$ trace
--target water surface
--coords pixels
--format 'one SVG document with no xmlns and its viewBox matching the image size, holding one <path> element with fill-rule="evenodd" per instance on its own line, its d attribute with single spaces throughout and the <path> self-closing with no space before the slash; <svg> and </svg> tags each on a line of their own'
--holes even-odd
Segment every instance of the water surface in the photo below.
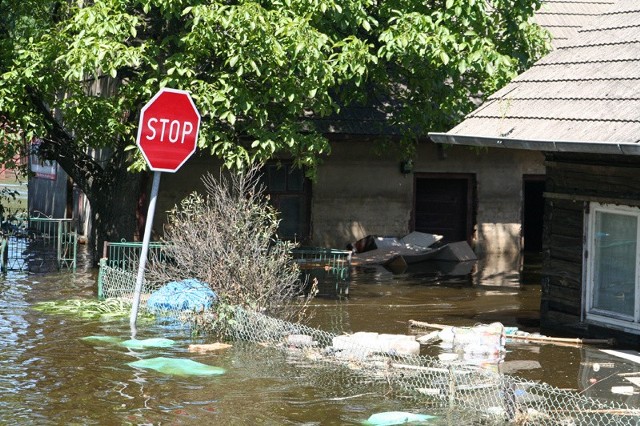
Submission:
<svg viewBox="0 0 640 426">
<path fill-rule="evenodd" d="M 131 337 L 127 319 L 106 321 L 82 319 L 72 315 L 47 314 L 32 308 L 39 301 L 96 297 L 96 271 L 88 270 L 75 273 L 65 272 L 34 274 L 11 272 L 0 279 L 0 424 L 233 424 L 306 425 L 359 424 L 373 413 L 402 410 L 439 413 L 413 401 L 387 396 L 382 388 L 358 381 L 345 372 L 295 363 L 284 351 L 248 343 L 234 343 L 233 348 L 214 353 L 190 353 L 187 347 L 192 343 L 210 343 L 207 337 L 193 337 L 183 329 L 152 323 L 139 323 L 138 338 L 167 337 L 177 341 L 173 347 L 132 350 L 118 344 L 87 342 L 83 337 L 99 335 L 124 340 Z M 536 331 L 540 293 L 537 273 L 539 266 L 535 258 L 521 270 L 519 265 L 497 277 L 474 265 L 468 274 L 427 266 L 396 275 L 380 268 L 354 269 L 348 298 L 337 298 L 325 285 L 322 295 L 314 302 L 315 315 L 310 325 L 331 332 L 373 331 L 383 333 L 415 333 L 407 326 L 410 319 L 450 325 L 465 326 L 496 321 L 528 331 Z M 604 354 L 599 348 L 521 343 L 507 345 L 508 350 L 500 367 L 503 371 L 588 395 L 640 406 L 639 396 L 612 394 L 611 387 L 632 385 L 625 377 L 640 376 L 638 365 Z M 130 367 L 129 362 L 158 356 L 181 357 L 224 368 L 227 374 L 213 377 L 178 377 Z M 423 348 L 423 353 L 436 356 L 441 349 L 434 346 Z M 443 419 L 433 424 L 450 424 L 453 419 Z"/>
</svg>

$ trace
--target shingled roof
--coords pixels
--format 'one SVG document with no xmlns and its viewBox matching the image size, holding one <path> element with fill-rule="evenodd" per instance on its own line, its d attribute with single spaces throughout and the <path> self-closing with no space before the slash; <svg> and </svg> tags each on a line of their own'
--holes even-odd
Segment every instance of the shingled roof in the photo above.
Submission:
<svg viewBox="0 0 640 426">
<path fill-rule="evenodd" d="M 535 14 L 534 18 L 535 22 L 549 31 L 552 36 L 552 44 L 555 49 L 564 46 L 577 34 L 579 29 L 586 27 L 592 24 L 593 20 L 610 9 L 617 2 L 614 0 L 546 0 Z"/>
<path fill-rule="evenodd" d="M 565 151 L 640 154 L 640 3 L 636 0 L 619 0 L 588 26 L 578 31 L 576 36 L 545 57 L 502 89 L 494 94 L 459 125 L 448 132 L 430 134 L 433 141 L 444 143 L 521 148 L 548 151 L 560 150 Z"/>
</svg>

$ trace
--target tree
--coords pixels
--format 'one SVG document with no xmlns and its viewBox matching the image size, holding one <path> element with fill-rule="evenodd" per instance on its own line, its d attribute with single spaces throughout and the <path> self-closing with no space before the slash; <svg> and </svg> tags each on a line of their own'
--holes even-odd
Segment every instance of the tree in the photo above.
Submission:
<svg viewBox="0 0 640 426">
<path fill-rule="evenodd" d="M 190 91 L 203 118 L 198 146 L 223 160 L 229 168 L 241 168 L 280 155 L 289 155 L 312 176 L 320 155 L 331 152 L 327 139 L 315 130 L 313 118 L 330 115 L 352 102 L 383 102 L 392 114 L 391 122 L 405 132 L 400 151 L 411 153 L 416 137 L 430 130 L 444 130 L 472 109 L 472 97 L 493 91 L 545 52 L 547 41 L 543 32 L 528 20 L 541 1 L 511 0 L 387 0 L 260 0 L 256 1 L 170 0 L 98 0 L 88 1 L 0 0 L 5 17 L 0 35 L 3 51 L 0 61 L 0 110 L 5 120 L 0 137 L 19 134 L 22 139 L 41 138 L 39 154 L 43 159 L 56 160 L 87 196 L 95 214 L 97 240 L 131 238 L 135 225 L 135 199 L 145 165 L 134 144 L 140 109 L 162 86 Z M 94 151 L 101 148 L 110 155 L 97 161 Z M 7 143 L 1 156 L 6 159 L 15 145 Z"/>
</svg>

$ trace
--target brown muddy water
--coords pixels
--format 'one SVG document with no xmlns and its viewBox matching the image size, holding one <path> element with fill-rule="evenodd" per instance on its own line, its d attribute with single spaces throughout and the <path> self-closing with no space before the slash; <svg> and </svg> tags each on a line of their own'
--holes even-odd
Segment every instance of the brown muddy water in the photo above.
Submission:
<svg viewBox="0 0 640 426">
<path fill-rule="evenodd" d="M 37 311 L 32 307 L 39 301 L 96 297 L 96 270 L 73 273 L 32 274 L 11 272 L 0 278 L 0 424 L 37 425 L 122 425 L 197 425 L 209 424 L 232 425 L 323 425 L 360 424 L 372 414 L 387 411 L 424 411 L 415 401 L 395 399 L 342 377 L 333 377 L 331 369 L 314 372 L 313 367 L 297 368 L 280 351 L 247 343 L 234 344 L 233 348 L 217 353 L 188 353 L 188 344 L 209 342 L 206 337 L 193 338 L 187 331 L 154 323 L 138 324 L 138 338 L 167 337 L 177 341 L 173 347 L 135 350 L 118 345 L 87 343 L 82 337 L 97 335 L 128 339 L 130 332 L 127 320 L 99 321 Z M 471 265 L 468 270 L 452 270 L 450 265 L 428 265 L 396 275 L 380 268 L 354 269 L 348 298 L 337 298 L 326 285 L 314 304 L 315 315 L 310 325 L 331 332 L 371 331 L 389 333 L 410 333 L 409 319 L 459 326 L 498 321 L 531 332 L 537 331 L 540 294 L 538 256 L 529 256 L 514 262 L 487 261 Z M 640 372 L 640 365 L 604 353 L 597 347 L 560 346 L 547 344 L 510 343 L 500 368 L 505 372 L 565 389 L 572 389 L 591 397 L 613 400 L 640 407 L 636 386 L 632 395 L 613 394 L 613 386 L 633 386 L 624 378 Z M 225 368 L 225 375 L 211 377 L 182 377 L 135 369 L 126 364 L 136 360 L 157 356 L 182 357 Z M 468 424 L 458 419 L 446 418 L 432 424 Z M 438 355 L 438 347 L 425 347 L 425 354 Z"/>
</svg>

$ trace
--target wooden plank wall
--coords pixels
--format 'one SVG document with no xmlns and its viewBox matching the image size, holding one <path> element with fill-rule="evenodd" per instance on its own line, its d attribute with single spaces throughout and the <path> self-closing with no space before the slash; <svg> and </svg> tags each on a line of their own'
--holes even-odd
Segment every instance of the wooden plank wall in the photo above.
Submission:
<svg viewBox="0 0 640 426">
<path fill-rule="evenodd" d="M 631 156 L 545 153 L 546 176 L 543 245 L 544 251 L 541 310 L 541 328 L 549 330 L 560 330 L 566 333 L 578 335 L 601 335 L 603 330 L 581 323 L 583 268 L 584 214 L 591 201 L 623 205 L 640 206 L 640 159 Z"/>
</svg>

